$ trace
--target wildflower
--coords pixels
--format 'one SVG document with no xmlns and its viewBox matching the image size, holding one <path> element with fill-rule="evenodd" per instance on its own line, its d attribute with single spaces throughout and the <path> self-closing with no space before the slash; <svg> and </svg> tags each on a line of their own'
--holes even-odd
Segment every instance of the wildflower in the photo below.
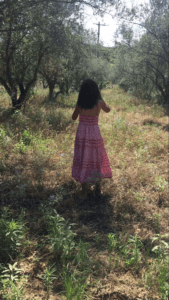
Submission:
<svg viewBox="0 0 169 300">
<path fill-rule="evenodd" d="M 64 153 L 60 156 L 64 156 L 66 154 Z"/>
<path fill-rule="evenodd" d="M 149 147 L 144 147 L 144 149 L 147 149 Z"/>
</svg>

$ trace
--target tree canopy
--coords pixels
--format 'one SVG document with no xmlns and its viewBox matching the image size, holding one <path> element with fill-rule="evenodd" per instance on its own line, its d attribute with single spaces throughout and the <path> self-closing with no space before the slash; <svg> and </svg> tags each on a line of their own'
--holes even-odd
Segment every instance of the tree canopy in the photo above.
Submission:
<svg viewBox="0 0 169 300">
<path fill-rule="evenodd" d="M 115 73 L 114 77 L 126 88 L 138 93 L 142 92 L 142 96 L 151 99 L 152 94 L 155 92 L 159 96 L 159 100 L 164 103 L 167 104 L 169 100 L 169 5 L 167 0 L 150 0 L 150 6 L 146 5 L 142 7 L 138 14 L 136 8 L 132 8 L 130 12 L 126 9 L 125 19 L 128 15 L 128 23 L 126 23 L 127 18 L 120 27 L 119 32 L 122 37 L 122 42 L 116 44 L 117 49 Z M 133 30 L 131 26 L 134 18 L 139 18 L 140 16 L 145 20 L 138 24 L 145 30 L 142 36 L 138 41 L 134 36 Z"/>
</svg>

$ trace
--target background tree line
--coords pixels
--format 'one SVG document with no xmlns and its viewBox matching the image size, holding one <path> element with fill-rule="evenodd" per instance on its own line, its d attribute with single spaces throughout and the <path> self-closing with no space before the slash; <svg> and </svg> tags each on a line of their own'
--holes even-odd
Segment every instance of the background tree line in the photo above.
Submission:
<svg viewBox="0 0 169 300">
<path fill-rule="evenodd" d="M 130 10 L 117 0 L 101 1 L 94 0 L 90 1 L 74 1 L 44 0 L 43 2 L 39 0 L 2 0 L 0 3 L 0 83 L 5 88 L 11 99 L 13 108 L 19 109 L 29 96 L 30 91 L 35 85 L 38 80 L 45 80 L 49 90 L 49 98 L 56 97 L 53 90 L 56 86 L 60 89 L 58 93 L 69 94 L 70 91 L 78 91 L 80 83 L 86 78 L 91 76 L 98 84 L 101 90 L 104 86 L 105 82 L 110 82 L 118 84 L 126 90 L 130 90 L 136 96 L 148 99 L 158 98 L 159 103 L 167 104 L 169 100 L 169 5 L 167 0 L 150 0 L 149 6 L 145 4 L 140 11 L 136 6 Z M 112 6 L 119 3 L 118 7 L 116 7 L 119 17 L 123 21 L 118 30 L 117 36 L 121 36 L 121 42 L 116 42 L 115 47 L 109 48 L 97 43 L 97 38 L 94 32 L 88 31 L 84 29 L 83 24 L 78 22 L 80 14 L 83 13 L 84 3 L 91 6 L 96 12 L 103 13 L 107 3 Z M 138 20 L 139 27 L 144 28 L 144 34 L 138 39 L 134 39 L 133 20 Z M 139 22 L 141 16 L 145 21 Z"/>
</svg>

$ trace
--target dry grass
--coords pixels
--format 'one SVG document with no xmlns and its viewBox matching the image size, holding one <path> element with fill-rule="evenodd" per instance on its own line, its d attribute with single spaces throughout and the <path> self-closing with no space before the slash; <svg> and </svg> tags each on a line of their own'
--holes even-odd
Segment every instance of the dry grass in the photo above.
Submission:
<svg viewBox="0 0 169 300">
<path fill-rule="evenodd" d="M 77 93 L 65 98 L 59 96 L 56 103 L 47 103 L 47 90 L 39 89 L 26 105 L 24 114 L 11 115 L 9 110 L 10 102 L 5 92 L 1 88 L 0 107 L 1 112 L 0 133 L 0 157 L 1 205 L 9 207 L 15 216 L 20 213 L 21 207 L 26 210 L 26 224 L 28 228 L 27 237 L 30 241 L 30 245 L 20 250 L 20 259 L 16 258 L 20 266 L 28 276 L 28 282 L 24 290 L 27 296 L 23 299 L 46 299 L 46 292 L 40 276 L 43 272 L 49 260 L 52 264 L 55 260 L 52 250 L 40 244 L 45 239 L 46 231 L 44 221 L 38 210 L 40 203 L 60 195 L 61 201 L 56 202 L 55 207 L 58 213 L 71 223 L 75 223 L 74 230 L 79 238 L 89 243 L 88 254 L 92 263 L 91 273 L 88 279 L 88 286 L 86 290 L 89 299 L 162 299 L 159 290 L 159 265 L 152 253 L 148 256 L 148 250 L 151 245 L 151 239 L 157 234 L 163 235 L 168 234 L 168 156 L 168 134 L 167 130 L 168 118 L 162 107 L 151 106 L 147 103 L 129 96 L 115 85 L 112 90 L 106 90 L 102 92 L 103 98 L 113 110 L 108 114 L 101 112 L 99 119 L 99 125 L 109 159 L 113 175 L 113 179 L 103 179 L 102 184 L 103 197 L 100 204 L 91 192 L 88 196 L 90 200 L 83 203 L 79 203 L 76 196 L 81 187 L 71 176 L 75 134 L 79 122 L 70 120 L 77 98 Z M 127 265 L 124 256 L 119 254 L 115 249 L 110 253 L 107 244 L 107 236 L 110 232 L 118 235 L 119 242 L 122 246 L 128 239 L 130 235 L 137 236 L 143 245 L 141 250 L 142 256 L 137 268 Z M 60 294 L 63 290 L 61 277 L 57 278 L 53 285 L 53 291 L 49 299 L 61 299 Z M 57 263 L 61 265 L 58 257 Z"/>
</svg>

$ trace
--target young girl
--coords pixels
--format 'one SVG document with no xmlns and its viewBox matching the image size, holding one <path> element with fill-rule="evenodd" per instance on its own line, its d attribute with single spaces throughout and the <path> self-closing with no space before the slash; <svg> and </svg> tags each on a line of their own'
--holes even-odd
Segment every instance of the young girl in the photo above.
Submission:
<svg viewBox="0 0 169 300">
<path fill-rule="evenodd" d="M 87 196 L 87 182 L 96 183 L 96 193 L 100 195 L 101 193 L 101 178 L 112 178 L 112 174 L 109 162 L 104 145 L 103 140 L 101 136 L 100 131 L 98 124 L 98 120 L 99 114 L 101 109 L 107 113 L 111 110 L 106 104 L 102 98 L 96 82 L 90 79 L 86 79 L 82 84 L 79 94 L 77 103 L 74 111 L 72 117 L 73 120 L 76 120 L 79 114 L 79 123 L 76 134 L 74 152 L 74 156 L 72 170 L 72 176 L 75 180 L 80 182 L 82 186 L 82 191 L 79 196 L 80 198 L 85 199 Z"/>
</svg>

